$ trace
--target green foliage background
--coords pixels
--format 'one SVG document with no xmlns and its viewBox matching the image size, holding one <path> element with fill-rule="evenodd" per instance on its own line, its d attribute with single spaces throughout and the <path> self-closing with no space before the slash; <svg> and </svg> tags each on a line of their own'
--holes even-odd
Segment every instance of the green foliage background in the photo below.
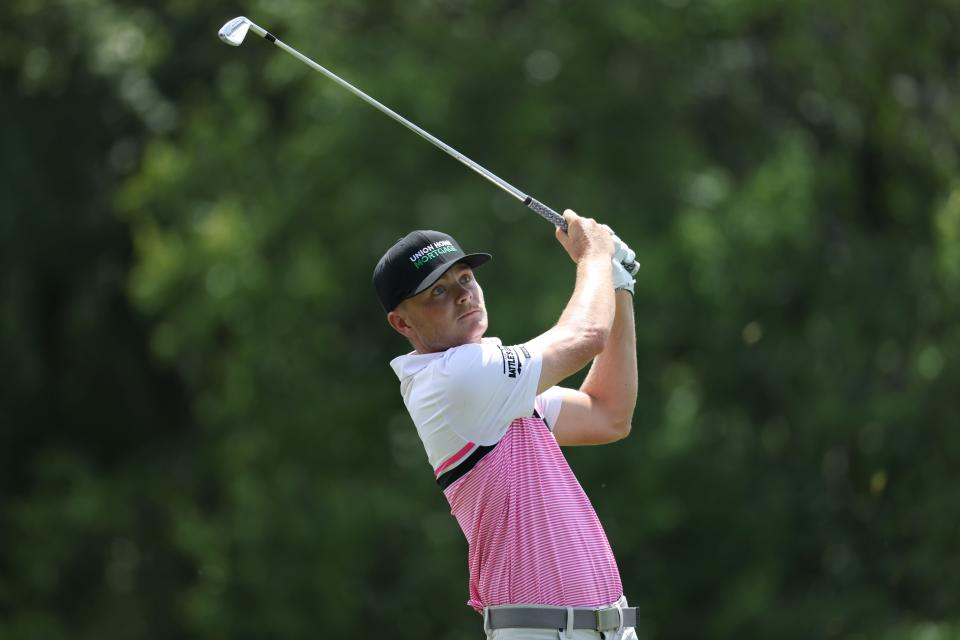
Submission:
<svg viewBox="0 0 960 640">
<path fill-rule="evenodd" d="M 387 362 L 407 346 L 386 326 L 369 282 L 373 264 L 391 241 L 413 228 L 443 228 L 470 250 L 490 250 L 496 259 L 480 272 L 491 312 L 491 334 L 517 343 L 553 323 L 571 290 L 574 270 L 544 223 L 513 199 L 319 75 L 256 38 L 233 50 L 215 38 L 220 24 L 241 12 L 540 200 L 599 218 L 632 244 L 643 265 L 635 294 L 641 386 L 633 434 L 618 444 L 566 452 L 608 531 L 629 598 L 642 609 L 647 638 L 960 638 L 960 362 L 960 182 L 957 177 L 960 130 L 960 5 L 955 1 L 672 0 L 590 2 L 473 0 L 223 2 L 86 0 L 7 0 L 0 9 L 0 372 L 0 639 L 482 637 L 478 619 L 466 606 L 466 544 L 434 483 Z"/>
</svg>

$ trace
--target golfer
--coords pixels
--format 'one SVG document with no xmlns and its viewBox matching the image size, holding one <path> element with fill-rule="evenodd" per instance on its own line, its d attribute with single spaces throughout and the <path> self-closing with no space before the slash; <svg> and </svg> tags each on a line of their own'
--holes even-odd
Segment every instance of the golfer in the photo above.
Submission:
<svg viewBox="0 0 960 640">
<path fill-rule="evenodd" d="M 566 210 L 567 232 L 557 230 L 556 238 L 577 265 L 574 291 L 555 326 L 523 343 L 505 347 L 499 339 L 484 337 L 488 324 L 483 292 L 473 271 L 492 257 L 488 253 L 465 253 L 451 236 L 435 231 L 414 231 L 396 242 L 377 263 L 372 280 L 390 325 L 410 342 L 414 350 L 390 362 L 400 381 L 401 394 L 422 441 L 436 478 L 468 542 L 469 605 L 482 614 L 484 630 L 490 639 L 634 639 L 637 611 L 627 605 L 614 556 L 596 513 L 558 446 L 608 443 L 624 438 L 630 431 L 637 386 L 632 275 L 620 263 L 633 263 L 634 253 L 604 226 Z M 593 361 L 583 384 L 576 390 L 556 385 Z"/>
</svg>

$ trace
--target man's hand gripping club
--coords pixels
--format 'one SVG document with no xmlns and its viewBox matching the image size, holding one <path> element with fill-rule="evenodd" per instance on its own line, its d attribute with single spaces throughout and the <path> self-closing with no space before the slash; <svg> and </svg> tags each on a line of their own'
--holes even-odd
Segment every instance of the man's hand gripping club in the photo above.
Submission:
<svg viewBox="0 0 960 640">
<path fill-rule="evenodd" d="M 568 223 L 568 231 L 564 232 L 558 227 L 556 231 L 557 238 L 567 251 L 574 262 L 578 262 L 585 249 L 580 247 L 580 243 L 597 244 L 591 236 L 597 226 L 608 232 L 613 243 L 612 271 L 613 285 L 614 290 L 624 289 L 634 295 L 635 277 L 641 265 L 635 260 L 636 254 L 608 225 L 596 223 L 593 219 L 579 217 L 569 209 L 563 214 Z M 574 241 L 570 236 L 569 224 L 575 221 L 575 228 L 573 232 L 577 237 Z M 630 270 L 623 265 L 632 265 Z"/>
</svg>

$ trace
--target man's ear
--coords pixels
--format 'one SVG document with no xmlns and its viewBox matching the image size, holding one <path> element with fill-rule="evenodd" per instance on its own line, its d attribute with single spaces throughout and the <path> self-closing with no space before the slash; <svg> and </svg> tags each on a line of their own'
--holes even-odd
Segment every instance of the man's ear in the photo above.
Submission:
<svg viewBox="0 0 960 640">
<path fill-rule="evenodd" d="M 395 329 L 399 333 L 409 339 L 413 333 L 413 328 L 408 323 L 404 315 L 400 312 L 395 310 L 389 312 L 387 315 L 387 320 L 391 327 Z"/>
</svg>

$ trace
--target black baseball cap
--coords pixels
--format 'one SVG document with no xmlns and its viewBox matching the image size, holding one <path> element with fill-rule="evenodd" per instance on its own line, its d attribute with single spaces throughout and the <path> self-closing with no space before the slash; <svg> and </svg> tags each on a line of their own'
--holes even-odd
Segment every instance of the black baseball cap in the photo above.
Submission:
<svg viewBox="0 0 960 640">
<path fill-rule="evenodd" d="M 476 253 L 466 254 L 452 237 L 444 233 L 431 230 L 416 230 L 398 240 L 380 259 L 373 272 L 373 282 L 379 301 L 387 313 L 393 310 L 403 301 L 423 291 L 432 285 L 454 264 L 462 262 L 473 268 L 480 266 L 493 258 L 489 253 Z"/>
</svg>

